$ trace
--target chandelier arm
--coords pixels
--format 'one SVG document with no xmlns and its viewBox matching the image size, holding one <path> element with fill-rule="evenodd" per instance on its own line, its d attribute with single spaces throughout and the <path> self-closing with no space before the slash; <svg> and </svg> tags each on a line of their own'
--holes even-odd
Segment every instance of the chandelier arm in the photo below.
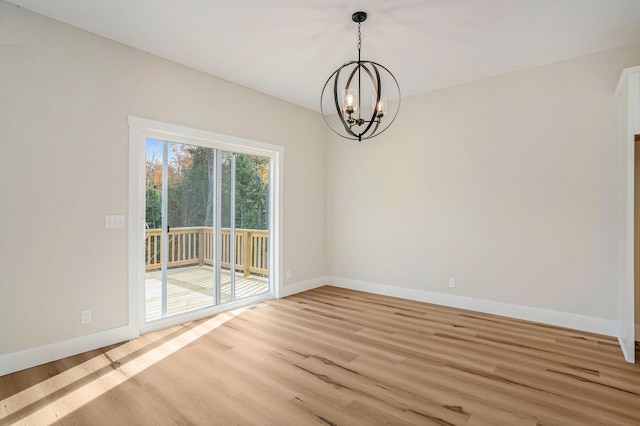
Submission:
<svg viewBox="0 0 640 426">
<path fill-rule="evenodd" d="M 352 131 L 350 127 L 344 119 L 339 103 L 337 93 L 339 76 L 341 71 L 347 64 L 346 64 L 336 70 L 334 80 L 334 100 L 336 108 L 339 117 L 347 133 L 355 137 L 360 137 Z"/>
<path fill-rule="evenodd" d="M 374 123 L 376 123 L 374 128 L 372 132 L 372 136 L 371 137 L 375 136 L 376 134 L 376 132 L 380 123 L 379 119 L 378 121 L 377 119 L 376 122 Z"/>
<path fill-rule="evenodd" d="M 379 86 L 374 78 L 372 73 L 371 72 L 367 67 L 365 64 L 368 63 L 371 64 L 374 69 L 375 69 L 375 65 L 369 61 L 362 61 L 365 63 L 362 65 L 361 65 L 365 70 L 369 76 L 376 92 L 377 93 L 381 92 L 378 90 Z M 378 81 L 379 83 L 379 79 L 378 77 Z"/>
<path fill-rule="evenodd" d="M 372 61 L 369 61 L 373 64 L 385 70 L 392 78 L 397 90 L 398 96 L 397 100 L 398 104 L 396 111 L 393 117 L 383 129 L 378 134 L 365 138 L 366 139 L 376 136 L 382 133 L 388 129 L 397 117 L 400 109 L 401 103 L 401 99 L 402 97 L 400 87 L 396 78 L 391 71 L 383 65 Z"/>
<path fill-rule="evenodd" d="M 348 90 L 350 86 L 352 80 L 356 72 L 360 66 L 360 64 L 358 63 L 351 73 L 345 85 L 345 90 Z M 346 63 L 345 65 L 347 65 Z M 343 67 L 344 69 L 344 66 Z"/>
<path fill-rule="evenodd" d="M 378 70 L 374 63 L 370 62 L 369 63 L 374 70 L 376 75 L 375 81 L 373 75 L 366 65 L 361 65 L 365 70 L 369 76 L 376 90 L 376 96 L 378 102 L 380 97 L 380 90 L 381 84 L 379 71 Z M 374 122 L 376 117 L 376 111 L 377 101 L 376 106 L 373 106 L 372 116 L 367 126 L 358 136 L 360 142 L 362 136 L 367 134 Z M 370 137 L 375 136 L 375 129 Z"/>
</svg>

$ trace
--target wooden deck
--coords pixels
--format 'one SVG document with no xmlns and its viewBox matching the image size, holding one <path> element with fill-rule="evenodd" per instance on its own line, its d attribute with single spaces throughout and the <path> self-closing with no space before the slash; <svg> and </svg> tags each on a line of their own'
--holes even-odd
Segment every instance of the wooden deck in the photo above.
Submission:
<svg viewBox="0 0 640 426">
<path fill-rule="evenodd" d="M 167 290 L 167 314 L 171 315 L 212 305 L 214 300 L 213 275 L 213 268 L 206 265 L 171 269 L 168 271 Z M 146 272 L 145 288 L 146 310 L 146 322 L 161 319 L 161 271 Z M 235 300 L 265 293 L 269 290 L 268 279 L 255 276 L 246 277 L 241 273 L 236 273 L 235 280 Z M 222 270 L 221 278 L 222 282 L 221 293 L 221 303 L 231 301 L 231 277 L 229 271 Z"/>
</svg>

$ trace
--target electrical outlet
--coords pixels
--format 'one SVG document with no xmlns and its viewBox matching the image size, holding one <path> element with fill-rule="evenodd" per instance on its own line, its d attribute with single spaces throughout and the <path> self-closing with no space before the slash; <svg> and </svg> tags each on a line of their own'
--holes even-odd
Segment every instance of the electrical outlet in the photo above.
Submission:
<svg viewBox="0 0 640 426">
<path fill-rule="evenodd" d="M 83 310 L 81 313 L 81 324 L 87 324 L 91 322 L 92 320 L 92 311 L 90 310 Z"/>
<path fill-rule="evenodd" d="M 286 270 L 286 278 L 289 279 L 291 278 L 291 272 L 290 270 Z"/>
<path fill-rule="evenodd" d="M 455 277 L 450 277 L 449 280 L 449 287 L 452 288 L 456 288 L 456 282 Z"/>
</svg>

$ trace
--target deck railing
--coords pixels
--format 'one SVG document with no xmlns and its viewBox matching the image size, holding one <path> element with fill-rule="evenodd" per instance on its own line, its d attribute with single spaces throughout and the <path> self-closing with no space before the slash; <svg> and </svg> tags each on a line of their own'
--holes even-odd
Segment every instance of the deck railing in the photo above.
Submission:
<svg viewBox="0 0 640 426">
<path fill-rule="evenodd" d="M 184 227 L 182 228 L 170 228 L 168 235 L 168 267 L 195 265 L 201 266 L 214 264 L 213 227 Z M 235 229 L 235 271 L 243 272 L 246 277 L 252 274 L 268 275 L 268 230 Z M 162 250 L 161 237 L 161 229 L 149 229 L 147 233 L 145 248 L 146 271 L 161 269 Z M 225 269 L 231 269 L 231 230 L 227 228 L 221 228 L 221 266 Z"/>
</svg>

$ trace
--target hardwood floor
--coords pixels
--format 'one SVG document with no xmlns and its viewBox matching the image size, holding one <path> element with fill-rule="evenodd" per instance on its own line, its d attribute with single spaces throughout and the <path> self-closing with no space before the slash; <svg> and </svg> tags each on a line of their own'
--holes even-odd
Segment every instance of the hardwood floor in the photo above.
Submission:
<svg viewBox="0 0 640 426">
<path fill-rule="evenodd" d="M 626 364 L 614 338 L 507 318 L 330 287 L 323 287 L 283 299 L 269 301 L 251 309 L 239 310 L 149 334 L 135 340 L 0 377 L 0 424 L 121 425 L 261 425 L 640 425 L 640 364 Z"/>
</svg>

